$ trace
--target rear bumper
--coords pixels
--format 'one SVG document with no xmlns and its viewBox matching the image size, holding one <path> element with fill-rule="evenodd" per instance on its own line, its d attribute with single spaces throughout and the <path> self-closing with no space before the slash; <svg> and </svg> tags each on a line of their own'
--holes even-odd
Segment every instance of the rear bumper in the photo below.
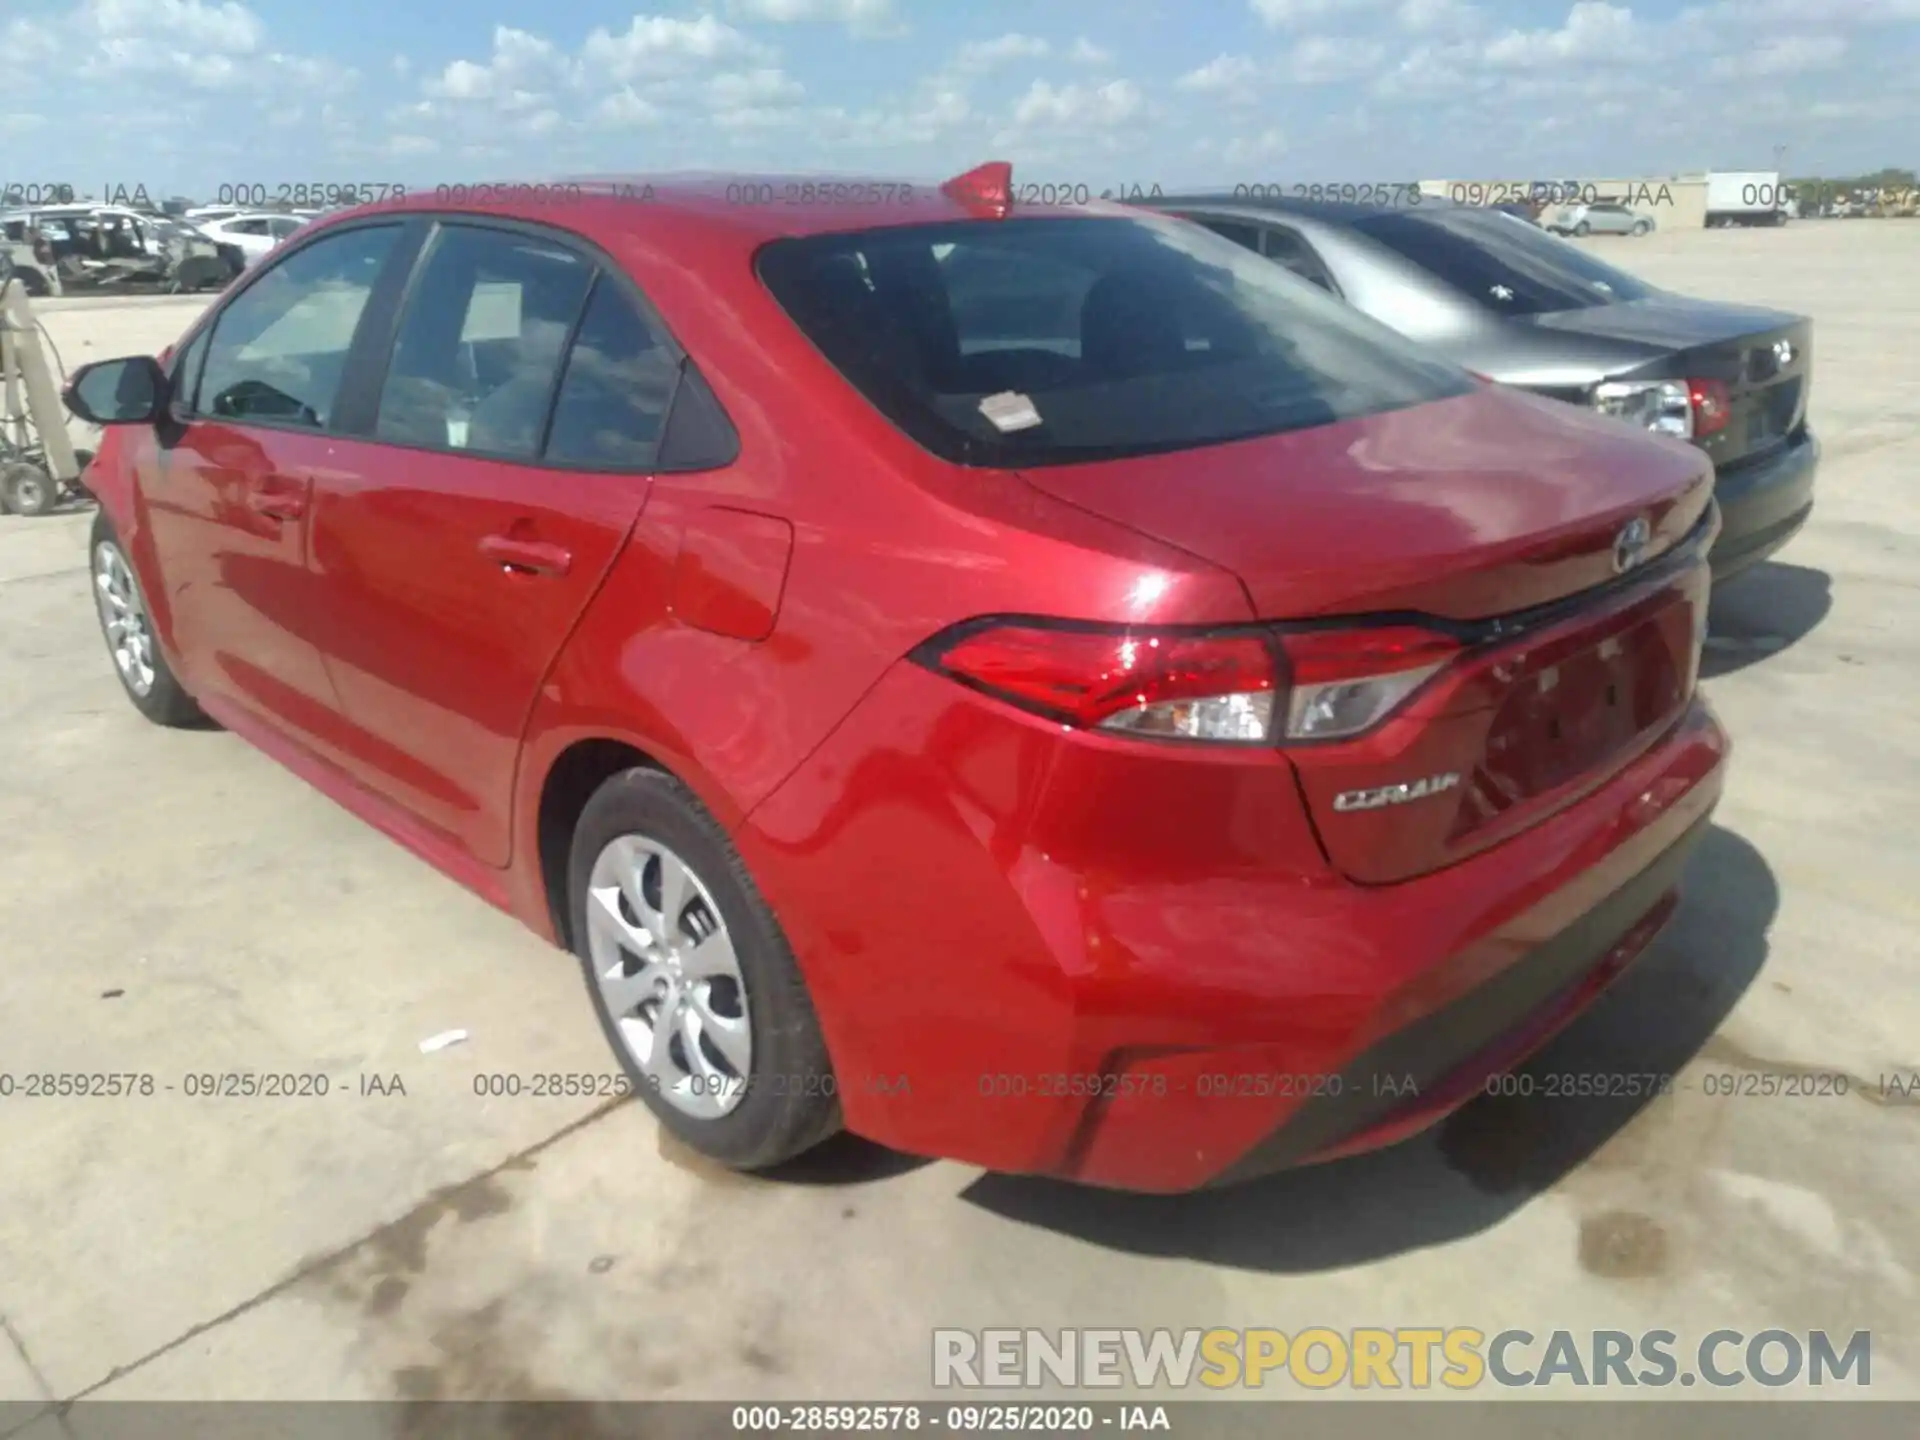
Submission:
<svg viewBox="0 0 1920 1440">
<path fill-rule="evenodd" d="M 1641 954 L 1674 912 L 1685 866 L 1711 823 L 1704 815 L 1630 880 L 1576 920 L 1454 1004 L 1427 1015 L 1366 1050 L 1340 1076 L 1214 1183 L 1230 1183 L 1283 1168 L 1374 1148 L 1415 1134 L 1482 1092 L 1488 1080 L 1509 1071 L 1575 1018 Z"/>
<path fill-rule="evenodd" d="M 1728 738 L 1698 698 L 1671 732 L 1596 791 L 1516 838 L 1416 880 L 1360 886 L 1330 871 L 1309 828 L 1286 758 L 1104 742 L 1029 719 L 908 664 L 889 672 L 847 723 L 750 817 L 735 838 L 795 946 L 834 1060 L 843 1112 L 854 1132 L 901 1150 L 1121 1189 L 1175 1193 L 1397 1140 L 1441 1118 L 1568 1023 L 1643 949 L 1669 913 L 1680 868 L 1720 795 Z"/>
<path fill-rule="evenodd" d="M 1813 504 L 1813 489 L 1820 453 L 1819 441 L 1807 430 L 1800 441 L 1755 464 L 1741 466 L 1716 476 L 1715 495 L 1721 509 L 1723 530 L 1709 557 L 1715 585 L 1720 585 L 1764 560 L 1784 546 L 1807 523 Z"/>
</svg>

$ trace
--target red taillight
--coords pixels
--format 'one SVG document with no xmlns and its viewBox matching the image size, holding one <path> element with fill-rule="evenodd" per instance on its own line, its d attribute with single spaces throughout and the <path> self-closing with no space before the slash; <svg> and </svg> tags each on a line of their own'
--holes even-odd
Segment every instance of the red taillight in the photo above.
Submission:
<svg viewBox="0 0 1920 1440">
<path fill-rule="evenodd" d="M 1702 438 L 1722 430 L 1731 422 L 1731 401 L 1729 389 L 1724 382 L 1714 379 L 1688 379 L 1687 385 L 1694 438 Z"/>
<path fill-rule="evenodd" d="M 1275 632 L 1247 629 L 1199 634 L 1008 622 L 969 629 L 950 642 L 934 641 L 917 656 L 926 664 L 976 689 L 1064 724 L 1146 737 L 1247 743 L 1348 738 L 1376 725 L 1459 652 L 1452 638 L 1413 626 Z"/>
<path fill-rule="evenodd" d="M 1269 642 L 1260 634 L 1185 635 L 1005 624 L 973 632 L 937 654 L 939 669 L 1024 707 L 1084 727 L 1107 725 L 1133 711 L 1231 696 L 1271 695 L 1276 682 Z"/>
</svg>

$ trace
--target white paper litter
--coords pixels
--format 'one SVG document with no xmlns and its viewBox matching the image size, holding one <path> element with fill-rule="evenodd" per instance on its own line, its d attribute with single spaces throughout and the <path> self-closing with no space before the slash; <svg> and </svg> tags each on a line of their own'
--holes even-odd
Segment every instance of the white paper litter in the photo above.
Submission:
<svg viewBox="0 0 1920 1440">
<path fill-rule="evenodd" d="M 421 1041 L 418 1048 L 422 1054 L 432 1053 L 466 1041 L 469 1037 L 467 1031 L 458 1029 L 441 1032 Z"/>
<path fill-rule="evenodd" d="M 1008 391 L 984 397 L 978 404 L 979 412 L 1001 432 L 1011 432 L 1036 427 L 1044 422 L 1031 398 L 1021 393 Z"/>
</svg>

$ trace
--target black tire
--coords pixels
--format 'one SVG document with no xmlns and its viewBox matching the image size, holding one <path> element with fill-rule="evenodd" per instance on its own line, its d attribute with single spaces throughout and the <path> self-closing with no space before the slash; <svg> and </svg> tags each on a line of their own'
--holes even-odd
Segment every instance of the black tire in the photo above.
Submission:
<svg viewBox="0 0 1920 1440">
<path fill-rule="evenodd" d="M 1591 231 L 1591 227 L 1589 223 L 1585 221 L 1581 221 L 1574 226 L 1572 233 L 1578 237 L 1586 237 L 1590 235 Z"/>
<path fill-rule="evenodd" d="M 115 660 L 113 669 L 134 708 L 152 723 L 169 728 L 206 728 L 211 722 L 174 675 L 156 639 L 150 645 L 153 682 L 142 692 Z M 130 560 L 126 556 L 104 510 L 96 511 L 91 529 L 88 554 L 90 587 L 97 591 L 101 549 L 109 546 L 125 565 L 151 633 L 151 613 Z M 105 616 L 101 617 L 102 636 L 113 660 L 113 644 L 106 631 Z M 96 597 L 96 613 L 101 605 Z"/>
<path fill-rule="evenodd" d="M 1651 225 L 1645 220 L 1635 221 L 1635 223 L 1632 228 L 1632 234 L 1637 237 L 1643 237 L 1649 233 L 1651 229 Z"/>
<path fill-rule="evenodd" d="M 4 493 L 6 507 L 14 513 L 31 517 L 46 515 L 58 502 L 60 487 L 45 470 L 30 462 L 16 461 L 0 469 L 0 493 Z"/>
<path fill-rule="evenodd" d="M 589 998 L 605 1036 L 633 1086 L 665 1128 L 692 1149 L 735 1170 L 762 1170 L 790 1160 L 832 1136 L 842 1127 L 837 1083 L 812 1002 L 785 935 L 721 826 L 683 783 L 659 770 L 635 767 L 610 778 L 591 797 L 576 827 L 570 853 L 567 894 L 574 954 L 580 962 Z M 713 1119 L 691 1116 L 654 1090 L 622 1036 L 596 981 L 588 937 L 588 882 L 597 858 L 608 845 L 626 835 L 659 842 L 684 860 L 704 884 L 731 935 L 744 982 L 752 1045 L 751 1072 L 734 1109 Z"/>
</svg>

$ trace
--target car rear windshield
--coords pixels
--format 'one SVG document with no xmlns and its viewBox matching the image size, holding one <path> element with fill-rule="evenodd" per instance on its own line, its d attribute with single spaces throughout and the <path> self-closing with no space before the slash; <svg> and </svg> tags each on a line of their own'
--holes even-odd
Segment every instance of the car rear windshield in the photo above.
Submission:
<svg viewBox="0 0 1920 1440">
<path fill-rule="evenodd" d="M 1627 273 L 1599 261 L 1578 246 L 1565 242 L 1512 215 L 1462 207 L 1448 207 L 1420 213 L 1396 212 L 1365 216 L 1353 222 L 1354 228 L 1480 304 L 1506 315 L 1529 315 L 1588 308 L 1644 298 L 1655 291 Z"/>
<path fill-rule="evenodd" d="M 1466 393 L 1473 385 L 1466 375 L 1282 269 L 1196 226 L 1161 217 L 1053 217 L 898 227 L 778 240 L 761 249 L 757 263 L 762 280 L 792 319 L 842 375 L 901 430 L 936 455 L 962 465 L 1013 467 L 1091 461 L 1190 448 L 1333 423 Z"/>
</svg>

